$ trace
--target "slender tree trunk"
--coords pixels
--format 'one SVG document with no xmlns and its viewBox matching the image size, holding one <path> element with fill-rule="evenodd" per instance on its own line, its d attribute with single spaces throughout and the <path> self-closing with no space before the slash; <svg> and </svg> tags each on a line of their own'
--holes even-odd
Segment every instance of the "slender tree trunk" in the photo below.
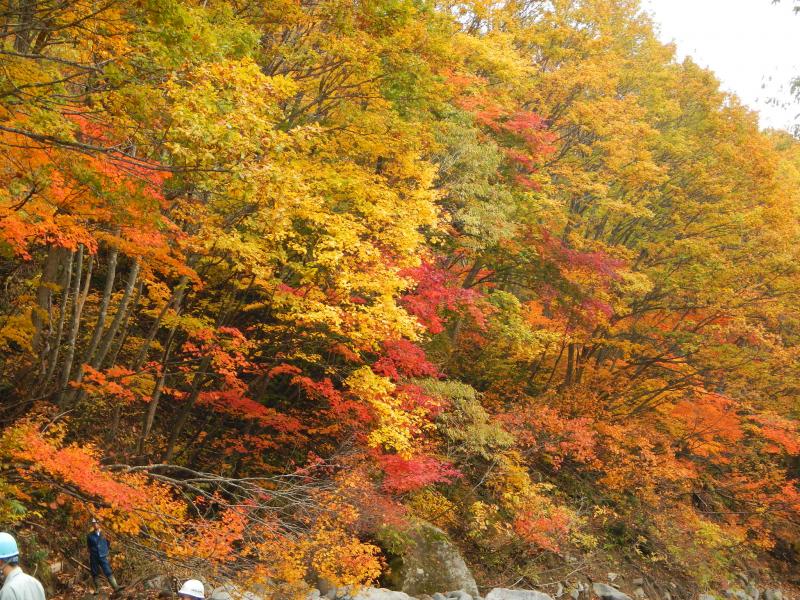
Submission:
<svg viewBox="0 0 800 600">
<path fill-rule="evenodd" d="M 78 370 L 75 380 L 76 384 L 81 384 L 84 373 L 84 365 L 91 361 L 96 351 L 102 335 L 116 277 L 116 271 L 118 256 L 118 249 L 113 247 L 109 250 L 108 266 L 108 270 L 102 299 L 100 305 L 97 319 L 91 340 L 84 355 Z M 79 389 L 76 389 L 73 399 L 73 403 L 79 402 L 84 397 Z"/>
<path fill-rule="evenodd" d="M 57 387 L 56 400 L 59 406 L 63 409 L 67 397 L 65 393 L 67 385 L 70 379 L 80 325 L 82 311 L 89 292 L 92 276 L 94 260 L 90 255 L 83 291 L 80 290 L 84 248 L 82 244 L 78 250 L 76 269 L 77 273 L 73 288 L 72 318 L 69 336 L 60 381 Z"/>
<path fill-rule="evenodd" d="M 145 362 L 148 350 L 160 327 L 164 317 L 170 307 L 179 312 L 185 293 L 186 287 L 188 283 L 188 276 L 182 276 L 178 284 L 173 292 L 173 296 L 162 308 L 154 323 L 152 325 L 145 340 L 140 349 L 130 369 L 137 372 Z"/>
<path fill-rule="evenodd" d="M 166 449 L 162 457 L 162 462 L 170 462 L 174 456 L 176 443 L 182 433 L 187 421 L 201 390 L 206 378 L 206 371 L 211 363 L 211 356 L 206 356 L 202 360 L 194 377 L 191 391 L 180 411 L 176 422 L 173 427 Z"/>
<path fill-rule="evenodd" d="M 147 410 L 144 416 L 140 435 L 137 448 L 137 454 L 142 455 L 144 452 L 145 443 L 151 432 L 163 388 L 167 375 L 168 369 L 167 365 L 170 357 L 174 338 L 177 328 L 173 327 L 164 348 L 161 361 L 161 373 L 154 388 Z"/>
<path fill-rule="evenodd" d="M 130 329 L 130 315 L 135 309 L 138 304 L 142 291 L 143 283 L 140 278 L 133 300 L 129 304 L 123 322 L 122 332 L 118 343 L 114 345 L 108 364 L 114 366 L 116 363 L 118 355 L 125 343 Z M 112 440 L 116 438 L 121 418 L 122 404 L 116 403 L 113 410 L 112 421 L 108 437 Z"/>
<path fill-rule="evenodd" d="M 573 378 L 575 367 L 575 350 L 576 343 L 569 343 L 567 350 L 567 358 L 565 378 L 564 377 L 563 387 L 569 387 L 573 382 Z"/>
<path fill-rule="evenodd" d="M 39 353 L 43 345 L 43 330 L 45 325 L 49 325 L 49 321 L 52 293 L 52 288 L 57 275 L 60 257 L 60 249 L 51 246 L 48 251 L 43 267 L 39 285 L 37 286 L 36 297 L 36 304 L 31 316 L 34 327 L 33 344 L 34 349 Z"/>
<path fill-rule="evenodd" d="M 127 314 L 129 303 L 134 291 L 136 284 L 140 267 L 139 259 L 135 259 L 131 267 L 126 287 L 118 306 L 113 321 L 103 336 L 95 355 L 90 361 L 90 365 L 96 369 L 100 368 Z"/>
<path fill-rule="evenodd" d="M 101 339 L 105 326 L 105 322 L 113 291 L 114 284 L 116 279 L 116 271 L 119 252 L 117 248 L 111 248 L 109 252 L 107 277 L 97 319 L 91 340 L 84 356 L 83 363 L 91 363 Z"/>
<path fill-rule="evenodd" d="M 16 17 L 18 18 L 17 29 L 14 41 L 14 50 L 19 53 L 26 54 L 30 52 L 30 44 L 33 36 L 34 20 L 36 10 L 37 0 L 20 0 L 19 7 Z"/>
<path fill-rule="evenodd" d="M 70 296 L 70 291 L 73 281 L 73 264 L 76 258 L 76 252 L 72 251 L 69 256 L 69 260 L 63 278 L 64 283 L 61 303 L 59 309 L 59 320 L 54 343 L 50 356 L 46 374 L 39 388 L 39 394 L 45 393 L 56 371 L 64 331 L 64 327 L 68 311 L 67 309 Z M 75 280 L 79 280 L 80 276 L 79 270 L 75 275 Z"/>
<path fill-rule="evenodd" d="M 135 295 L 129 305 L 128 312 L 124 320 L 124 326 L 118 342 L 114 346 L 108 362 L 111 365 L 115 365 L 121 350 L 124 346 L 127 340 L 131 327 L 131 317 L 139 303 L 143 288 L 143 282 L 140 277 L 137 287 Z"/>
</svg>

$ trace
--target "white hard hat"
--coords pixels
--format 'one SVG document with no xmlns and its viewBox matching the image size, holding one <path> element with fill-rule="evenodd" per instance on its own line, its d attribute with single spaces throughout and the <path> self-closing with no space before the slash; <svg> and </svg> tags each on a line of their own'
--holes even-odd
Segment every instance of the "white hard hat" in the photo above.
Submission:
<svg viewBox="0 0 800 600">
<path fill-rule="evenodd" d="M 205 598 L 203 583 L 197 580 L 191 579 L 186 581 L 178 592 L 179 596 L 183 595 L 202 600 Z"/>
</svg>

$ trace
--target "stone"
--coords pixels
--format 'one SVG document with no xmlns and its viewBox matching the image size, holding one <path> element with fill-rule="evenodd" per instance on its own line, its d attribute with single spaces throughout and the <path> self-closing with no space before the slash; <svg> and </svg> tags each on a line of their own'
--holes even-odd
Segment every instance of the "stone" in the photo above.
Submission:
<svg viewBox="0 0 800 600">
<path fill-rule="evenodd" d="M 717 597 L 712 594 L 705 593 L 699 595 L 698 600 L 718 600 Z"/>
<path fill-rule="evenodd" d="M 447 598 L 444 594 L 437 592 L 432 595 L 433 600 L 447 600 Z"/>
<path fill-rule="evenodd" d="M 781 590 L 772 588 L 770 589 L 766 589 L 763 596 L 764 600 L 783 600 L 783 595 Z"/>
<path fill-rule="evenodd" d="M 557 585 L 554 595 L 555 598 L 560 598 L 564 593 L 564 587 L 561 582 L 558 582 Z"/>
<path fill-rule="evenodd" d="M 412 600 L 411 596 L 406 593 L 399 591 L 394 591 L 383 588 L 363 588 L 355 594 L 351 596 L 352 600 Z"/>
<path fill-rule="evenodd" d="M 572 599 L 573 600 L 579 600 L 582 590 L 581 590 L 577 588 L 574 588 L 570 590 L 569 595 Z"/>
<path fill-rule="evenodd" d="M 240 588 L 232 584 L 229 583 L 213 589 L 209 597 L 209 600 L 263 600 L 261 597 L 251 591 Z"/>
<path fill-rule="evenodd" d="M 602 600 L 631 600 L 630 597 L 619 590 L 609 585 L 601 583 L 593 583 L 593 592 Z"/>
<path fill-rule="evenodd" d="M 458 549 L 449 539 L 445 532 L 427 522 L 420 522 L 404 533 L 406 540 L 403 548 L 397 552 L 396 559 L 392 560 L 393 574 L 388 582 L 393 587 L 415 597 L 425 594 L 433 595 L 444 590 L 461 590 L 473 598 L 479 598 L 479 593 L 475 580 Z"/>
<path fill-rule="evenodd" d="M 733 589 L 729 589 L 725 591 L 726 596 L 735 600 L 751 600 L 750 596 L 743 590 L 739 588 L 735 588 Z"/>
<path fill-rule="evenodd" d="M 446 593 L 447 598 L 454 600 L 473 600 L 472 596 L 463 590 L 458 590 L 452 591 Z"/>
<path fill-rule="evenodd" d="M 144 582 L 144 589 L 162 591 L 173 593 L 177 591 L 177 584 L 173 577 L 165 575 L 159 575 Z"/>
<path fill-rule="evenodd" d="M 635 586 L 639 587 L 643 587 L 644 585 L 644 579 L 640 577 L 641 578 L 636 578 L 632 580 L 632 584 Z"/>
<path fill-rule="evenodd" d="M 64 563 L 60 561 L 59 561 L 48 564 L 49 568 L 51 574 L 56 574 L 61 573 L 64 569 Z"/>
<path fill-rule="evenodd" d="M 607 575 L 608 580 L 613 583 L 617 579 L 619 578 L 619 574 L 614 572 L 609 572 Z"/>
<path fill-rule="evenodd" d="M 760 590 L 756 586 L 752 584 L 748 585 L 745 591 L 752 600 L 760 600 L 761 594 Z"/>
<path fill-rule="evenodd" d="M 307 596 L 307 600 L 320 600 L 321 596 L 321 591 L 315 588 L 312 588 L 309 592 Z"/>
<path fill-rule="evenodd" d="M 545 593 L 539 591 L 529 590 L 523 590 L 499 588 L 493 589 L 486 595 L 485 600 L 553 600 L 552 597 Z"/>
<path fill-rule="evenodd" d="M 646 600 L 647 596 L 643 588 L 641 587 L 636 587 L 633 593 L 634 598 L 638 600 Z"/>
</svg>

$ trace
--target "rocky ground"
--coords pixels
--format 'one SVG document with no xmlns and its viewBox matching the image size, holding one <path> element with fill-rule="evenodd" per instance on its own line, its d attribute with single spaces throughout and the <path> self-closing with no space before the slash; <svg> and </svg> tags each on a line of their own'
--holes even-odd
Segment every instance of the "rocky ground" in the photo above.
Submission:
<svg viewBox="0 0 800 600">
<path fill-rule="evenodd" d="M 358 589 L 334 586 L 324 580 L 316 580 L 306 600 L 591 600 L 597 598 L 601 600 L 791 600 L 796 597 L 790 590 L 762 584 L 742 574 L 737 577 L 738 581 L 722 589 L 688 595 L 674 583 L 655 582 L 650 578 L 613 572 L 604 573 L 602 578 L 578 571 L 570 577 L 551 585 L 547 590 L 494 588 L 482 592 L 461 554 L 443 531 L 428 524 L 422 524 L 409 539 L 400 556 L 396 556 L 392 562 L 392 575 L 383 583 L 394 589 L 372 587 Z M 78 562 L 68 562 L 51 565 L 51 585 L 64 591 L 50 597 L 54 600 L 103 600 L 115 598 L 107 588 L 95 597 L 87 586 L 88 578 Z M 180 578 L 165 573 L 154 577 L 143 577 L 128 582 L 125 590 L 115 597 L 120 600 L 174 598 Z M 278 600 L 264 589 L 241 589 L 231 582 L 210 589 L 209 600 Z"/>
</svg>

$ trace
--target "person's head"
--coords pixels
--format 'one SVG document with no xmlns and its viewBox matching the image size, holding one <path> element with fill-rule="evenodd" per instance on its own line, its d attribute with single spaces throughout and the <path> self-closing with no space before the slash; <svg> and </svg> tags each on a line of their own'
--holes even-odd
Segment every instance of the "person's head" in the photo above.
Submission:
<svg viewBox="0 0 800 600">
<path fill-rule="evenodd" d="M 191 579 L 186 581 L 178 592 L 178 597 L 182 599 L 195 600 L 204 600 L 205 596 L 203 583 L 195 579 Z"/>
<path fill-rule="evenodd" d="M 99 531 L 100 529 L 100 525 L 99 521 L 95 518 L 91 518 L 91 529 L 94 531 Z"/>
<path fill-rule="evenodd" d="M 0 532 L 0 569 L 5 576 L 6 574 L 18 565 L 19 559 L 19 552 L 17 543 L 15 539 L 11 534 L 4 532 Z"/>
</svg>

